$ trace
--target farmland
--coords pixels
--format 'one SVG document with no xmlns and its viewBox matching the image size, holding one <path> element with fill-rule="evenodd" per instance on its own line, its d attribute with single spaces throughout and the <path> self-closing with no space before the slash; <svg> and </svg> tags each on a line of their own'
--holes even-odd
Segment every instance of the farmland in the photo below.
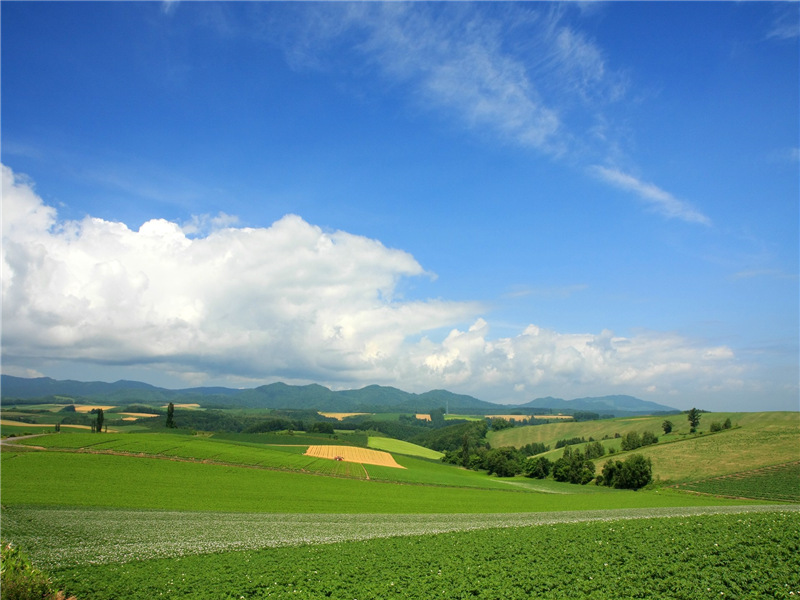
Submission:
<svg viewBox="0 0 800 600">
<path fill-rule="evenodd" d="M 534 525 L 516 522 L 484 530 L 456 531 L 435 534 L 440 523 L 414 522 L 402 537 L 393 537 L 391 521 L 380 522 L 384 532 L 374 538 L 360 541 L 336 541 L 335 531 L 350 532 L 375 528 L 374 518 L 312 522 L 289 520 L 288 533 L 276 533 L 282 524 L 273 522 L 266 526 L 252 520 L 238 520 L 233 531 L 224 526 L 219 539 L 242 538 L 240 549 L 231 551 L 194 529 L 175 541 L 143 536 L 129 545 L 119 544 L 128 554 L 109 557 L 99 550 L 103 564 L 68 566 L 75 554 L 52 552 L 52 573 L 58 585 L 83 598 L 217 598 L 360 597 L 457 598 L 610 598 L 652 597 L 694 599 L 728 597 L 745 598 L 790 597 L 800 593 L 800 580 L 796 551 L 800 543 L 800 514 L 794 511 L 710 515 L 584 520 L 575 523 L 543 520 Z M 254 530 L 268 529 L 272 536 L 294 538 L 286 547 L 248 548 Z M 119 515 L 110 531 L 125 538 L 124 514 Z M 141 518 L 133 521 L 135 531 L 148 527 Z M 331 536 L 322 540 L 314 534 L 331 528 Z M 176 531 L 184 530 L 184 523 L 178 514 Z M 161 524 L 174 516 L 156 514 Z M 422 535 L 408 535 L 415 527 L 426 532 Z M 369 560 L 369 576 L 365 577 L 364 561 Z M 149 558 L 154 553 L 173 558 Z M 145 559 L 134 554 L 140 546 Z M 198 551 L 198 538 L 207 546 Z"/>
<path fill-rule="evenodd" d="M 2 450 L 3 537 L 21 546 L 63 589 L 83 600 L 128 597 L 219 598 L 342 597 L 481 598 L 646 597 L 785 597 L 800 593 L 797 556 L 800 520 L 797 503 L 798 464 L 777 463 L 799 439 L 793 415 L 738 414 L 735 428 L 714 434 L 690 435 L 680 428 L 654 446 L 638 449 L 682 485 L 677 489 L 661 485 L 635 492 L 521 477 L 501 478 L 443 464 L 435 451 L 405 441 L 354 431 L 319 434 L 287 431 L 252 434 L 157 430 L 150 433 L 83 433 L 78 430 L 17 441 Z M 620 442 L 613 433 L 659 426 L 663 417 L 517 427 L 489 434 L 494 446 L 507 435 L 547 440 L 598 435 L 609 448 Z M 403 468 L 307 456 L 310 446 L 339 454 L 380 451 Z M 370 575 L 364 578 L 364 557 L 369 557 Z M 698 467 L 711 456 L 716 466 Z"/>
</svg>

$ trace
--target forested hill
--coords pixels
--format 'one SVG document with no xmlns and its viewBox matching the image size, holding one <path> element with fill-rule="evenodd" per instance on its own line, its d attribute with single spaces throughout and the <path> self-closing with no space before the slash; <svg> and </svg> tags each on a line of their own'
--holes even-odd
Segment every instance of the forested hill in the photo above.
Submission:
<svg viewBox="0 0 800 600">
<path fill-rule="evenodd" d="M 425 412 L 443 407 L 452 412 L 486 414 L 507 414 L 510 410 L 525 412 L 561 412 L 571 414 L 576 411 L 590 411 L 618 416 L 664 412 L 677 412 L 676 409 L 628 396 L 609 396 L 568 400 L 553 398 L 541 398 L 520 406 L 501 405 L 442 390 L 434 390 L 419 394 L 407 392 L 393 387 L 371 385 L 360 389 L 335 391 L 318 384 L 295 386 L 279 382 L 250 389 L 236 389 L 221 387 L 202 387 L 173 390 L 154 386 L 143 382 L 121 380 L 113 383 L 58 380 L 46 377 L 38 378 L 22 378 L 3 374 L 0 383 L 0 394 L 4 403 L 12 401 L 72 401 L 78 403 L 144 404 L 161 403 L 196 403 L 205 407 L 241 407 L 287 409 L 304 409 L 346 412 Z"/>
</svg>

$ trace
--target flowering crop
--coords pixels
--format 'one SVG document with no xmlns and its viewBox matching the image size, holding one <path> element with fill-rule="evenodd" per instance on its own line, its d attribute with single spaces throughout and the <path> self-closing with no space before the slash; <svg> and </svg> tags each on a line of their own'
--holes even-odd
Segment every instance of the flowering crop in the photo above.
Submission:
<svg viewBox="0 0 800 600">
<path fill-rule="evenodd" d="M 29 551 L 38 566 L 48 569 L 89 564 L 121 563 L 161 557 L 169 557 L 309 544 L 323 544 L 375 538 L 585 521 L 643 519 L 659 516 L 685 516 L 720 513 L 735 514 L 777 510 L 774 506 L 733 506 L 726 507 L 601 510 L 557 512 L 494 514 L 261 514 L 206 512 L 22 507 L 6 507 L 3 511 L 3 536 Z M 800 511 L 800 507 L 781 508 Z"/>
<path fill-rule="evenodd" d="M 796 511 L 771 512 L 545 524 L 448 533 L 239 551 L 60 569 L 52 573 L 58 584 L 77 596 L 101 600 L 116 598 L 145 599 L 164 597 L 179 599 L 256 598 L 446 598 L 520 599 L 539 598 L 678 598 L 685 600 L 708 598 L 788 598 L 800 595 L 800 512 Z M 356 519 L 349 526 L 359 528 L 366 524 Z"/>
</svg>

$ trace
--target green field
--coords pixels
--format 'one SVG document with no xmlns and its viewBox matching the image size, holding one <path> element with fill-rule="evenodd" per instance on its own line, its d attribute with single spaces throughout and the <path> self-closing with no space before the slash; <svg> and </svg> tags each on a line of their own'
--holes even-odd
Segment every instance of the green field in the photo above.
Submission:
<svg viewBox="0 0 800 600">
<path fill-rule="evenodd" d="M 797 465 L 765 469 L 798 449 L 798 420 L 794 414 L 740 414 L 733 429 L 711 435 L 663 434 L 658 445 L 636 450 L 653 458 L 654 466 L 673 468 L 685 485 L 679 489 L 657 486 L 637 492 L 516 477 L 500 478 L 440 463 L 425 448 L 397 440 L 356 434 L 192 434 L 185 432 L 97 434 L 74 432 L 13 441 L 29 449 L 4 445 L 1 453 L 3 539 L 17 544 L 63 588 L 83 600 L 126 597 L 219 598 L 305 597 L 514 598 L 614 597 L 735 598 L 787 597 L 800 593 L 798 524 L 797 497 L 784 497 L 798 481 Z M 401 469 L 314 458 L 302 455 L 310 443 L 367 445 L 391 452 Z M 629 425 L 642 432 L 645 419 L 566 423 L 509 429 L 505 435 L 591 436 L 590 431 L 618 431 Z M 709 463 L 741 476 L 716 479 L 701 476 Z M 711 495 L 742 496 L 743 490 L 762 501 Z M 365 578 L 364 560 L 371 566 Z"/>
<path fill-rule="evenodd" d="M 781 500 L 789 502 L 800 502 L 800 461 L 738 473 L 731 475 L 681 484 L 678 488 L 714 495 L 735 497 L 760 498 L 774 500 Z"/>
<path fill-rule="evenodd" d="M 437 460 L 441 459 L 444 454 L 412 443 L 385 437 L 369 436 L 368 447 L 376 449 L 406 455 Z"/>
<path fill-rule="evenodd" d="M 171 558 L 113 556 L 103 564 L 68 566 L 70 558 L 63 555 L 50 563 L 56 584 L 79 597 L 100 600 L 120 598 L 147 599 L 160 597 L 213 599 L 222 598 L 443 598 L 526 599 L 533 598 L 678 598 L 688 600 L 710 598 L 789 598 L 800 593 L 800 573 L 797 550 L 800 545 L 800 512 L 774 512 L 607 520 L 511 526 L 473 531 L 391 537 L 317 544 L 313 533 L 327 530 L 325 521 L 290 529 L 290 537 L 300 529 L 311 536 L 284 547 L 213 552 L 216 539 L 212 537 L 204 550 L 196 552 L 198 535 L 181 537 L 119 544 L 131 552 L 154 545 Z M 280 523 L 239 522 L 242 531 L 280 529 Z M 100 519 L 91 519 L 98 524 L 98 538 L 107 529 L 124 538 L 125 525 L 106 527 Z M 365 523 L 358 520 L 331 524 L 330 529 L 364 529 Z M 168 527 L 172 515 L 155 515 Z M 186 525 L 179 517 L 176 524 L 181 531 Z M 237 534 L 223 535 L 222 543 Z"/>
</svg>

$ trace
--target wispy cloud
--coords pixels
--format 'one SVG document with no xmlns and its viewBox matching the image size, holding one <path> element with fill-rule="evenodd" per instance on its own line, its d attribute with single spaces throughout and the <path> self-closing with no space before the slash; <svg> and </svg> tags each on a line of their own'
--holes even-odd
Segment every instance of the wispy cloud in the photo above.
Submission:
<svg viewBox="0 0 800 600">
<path fill-rule="evenodd" d="M 800 37 L 800 13 L 796 2 L 790 2 L 786 4 L 786 8 L 777 12 L 770 29 L 766 35 L 767 39 L 789 40 Z"/>
<path fill-rule="evenodd" d="M 690 204 L 675 197 L 666 191 L 653 184 L 642 181 L 631 175 L 616 169 L 596 165 L 590 166 L 590 172 L 602 180 L 621 189 L 628 191 L 636 195 L 658 213 L 668 218 L 676 218 L 691 223 L 696 223 L 708 226 L 711 225 L 711 220 L 705 215 L 693 208 Z"/>
<path fill-rule="evenodd" d="M 579 163 L 590 155 L 607 162 L 624 153 L 606 108 L 625 98 L 632 84 L 624 71 L 610 66 L 602 48 L 568 21 L 569 8 L 514 6 L 501 8 L 469 5 L 367 4 L 340 6 L 320 5 L 295 33 L 281 33 L 280 41 L 292 63 L 299 68 L 347 70 L 359 76 L 365 69 L 376 71 L 395 88 L 405 91 L 424 109 L 436 111 L 462 127 L 490 134 L 504 143 L 536 150 L 552 158 L 563 158 Z M 635 193 L 662 216 L 708 225 L 711 219 L 660 187 L 607 167 L 590 167 L 604 181 Z M 339 58 L 343 53 L 351 58 L 345 65 Z"/>
</svg>

